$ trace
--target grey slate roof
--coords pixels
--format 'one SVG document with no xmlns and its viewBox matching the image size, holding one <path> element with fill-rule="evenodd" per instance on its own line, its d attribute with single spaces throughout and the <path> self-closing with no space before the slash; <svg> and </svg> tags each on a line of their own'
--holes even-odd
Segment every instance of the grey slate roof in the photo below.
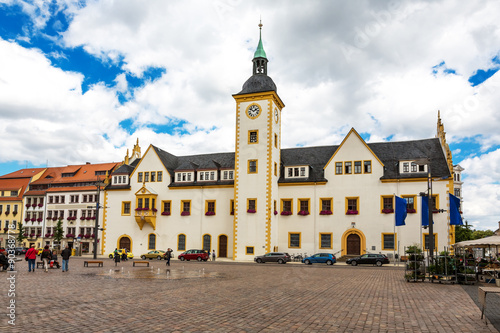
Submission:
<svg viewBox="0 0 500 333">
<path fill-rule="evenodd" d="M 390 179 L 417 178 L 426 177 L 426 173 L 399 173 L 399 161 L 426 158 L 431 158 L 431 170 L 433 178 L 447 177 L 451 176 L 443 150 L 438 138 L 408 141 L 368 143 L 368 146 L 384 165 L 384 174 L 380 179 Z M 316 182 L 328 181 L 324 176 L 324 167 L 340 146 L 338 145 L 326 146 L 290 148 L 281 150 L 281 176 L 279 183 Z M 176 171 L 213 170 L 234 169 L 234 152 L 203 154 L 183 156 L 175 156 L 157 147 L 153 146 L 160 159 L 172 177 Z M 291 166 L 304 166 L 309 166 L 309 177 L 288 179 L 284 177 L 284 167 Z M 170 187 L 197 185 L 210 185 L 233 184 L 233 181 L 225 181 L 181 183 L 176 183 L 173 178 Z M 115 172 L 122 172 L 126 166 L 122 166 Z M 134 167 L 128 166 L 131 174 Z"/>
<path fill-rule="evenodd" d="M 244 83 L 241 91 L 234 95 L 239 95 L 244 94 L 262 92 L 273 91 L 277 92 L 277 88 L 271 77 L 264 74 L 254 74 Z"/>
</svg>

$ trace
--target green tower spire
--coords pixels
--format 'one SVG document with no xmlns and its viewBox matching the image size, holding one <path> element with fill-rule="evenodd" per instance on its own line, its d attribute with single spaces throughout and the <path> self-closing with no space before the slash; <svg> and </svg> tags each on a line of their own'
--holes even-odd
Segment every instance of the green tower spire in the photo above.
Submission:
<svg viewBox="0 0 500 333">
<path fill-rule="evenodd" d="M 262 23 L 260 22 L 258 26 L 259 26 L 260 31 L 259 32 L 259 41 L 258 46 L 254 54 L 254 58 L 267 58 L 266 54 L 264 50 L 261 35 Z"/>
</svg>

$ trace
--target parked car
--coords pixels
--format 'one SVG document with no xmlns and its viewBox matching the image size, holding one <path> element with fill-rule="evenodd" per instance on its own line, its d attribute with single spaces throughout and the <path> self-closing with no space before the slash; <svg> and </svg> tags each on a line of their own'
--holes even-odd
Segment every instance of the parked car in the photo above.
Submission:
<svg viewBox="0 0 500 333">
<path fill-rule="evenodd" d="M 129 259 L 133 259 L 133 253 L 128 251 L 128 249 L 118 249 L 118 251 L 121 257 L 125 252 L 127 254 L 127 258 Z M 115 258 L 114 257 L 114 251 L 107 256 L 111 259 Z"/>
<path fill-rule="evenodd" d="M 288 253 L 280 252 L 271 252 L 264 255 L 258 256 L 255 257 L 254 260 L 256 263 L 275 262 L 282 264 L 286 264 L 286 263 L 291 261 L 291 257 Z"/>
<path fill-rule="evenodd" d="M 389 264 L 390 262 L 387 256 L 386 256 L 382 254 L 364 254 L 364 255 L 346 260 L 346 264 L 350 264 L 353 266 L 355 266 L 359 264 L 370 264 L 374 265 L 381 266 L 384 264 Z"/>
<path fill-rule="evenodd" d="M 150 259 L 156 258 L 156 259 L 160 260 L 164 257 L 165 253 L 165 251 L 159 250 L 154 250 L 152 251 L 147 252 L 149 253 L 143 254 L 141 255 L 141 259 L 143 259 L 143 260 L 147 258 Z"/>
<path fill-rule="evenodd" d="M 17 255 L 22 255 L 26 253 L 27 251 L 27 249 L 23 247 L 15 247 L 14 250 L 14 254 Z"/>
<path fill-rule="evenodd" d="M 337 262 L 336 261 L 336 257 L 332 254 L 328 253 L 318 253 L 311 256 L 307 257 L 302 260 L 302 263 L 308 264 L 309 265 L 315 263 L 325 263 L 328 265 L 332 265 Z"/>
<path fill-rule="evenodd" d="M 187 260 L 187 261 L 191 260 L 206 261 L 209 259 L 209 254 L 204 250 L 191 249 L 186 251 L 182 253 L 178 256 L 178 259 L 182 261 Z"/>
</svg>

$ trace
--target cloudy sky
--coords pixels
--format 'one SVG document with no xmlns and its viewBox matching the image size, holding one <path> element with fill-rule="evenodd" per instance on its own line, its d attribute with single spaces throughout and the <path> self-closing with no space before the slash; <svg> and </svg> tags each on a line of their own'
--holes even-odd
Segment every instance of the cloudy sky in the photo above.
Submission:
<svg viewBox="0 0 500 333">
<path fill-rule="evenodd" d="M 25 167 L 54 166 L 92 162 L 120 161 L 138 138 L 144 151 L 151 143 L 175 154 L 234 151 L 235 103 L 231 95 L 240 91 L 243 83 L 251 74 L 251 60 L 259 39 L 258 22 L 262 18 L 264 47 L 269 60 L 268 73 L 273 79 L 286 106 L 283 113 L 283 147 L 339 144 L 352 126 L 369 142 L 418 139 L 435 137 L 438 109 L 441 114 L 455 163 L 464 167 L 464 216 L 478 229 L 497 229 L 500 218 L 500 72 L 500 2 L 496 1 L 245 1 L 241 0 L 187 1 L 148 0 L 144 1 L 0 0 L 0 175 Z"/>
</svg>

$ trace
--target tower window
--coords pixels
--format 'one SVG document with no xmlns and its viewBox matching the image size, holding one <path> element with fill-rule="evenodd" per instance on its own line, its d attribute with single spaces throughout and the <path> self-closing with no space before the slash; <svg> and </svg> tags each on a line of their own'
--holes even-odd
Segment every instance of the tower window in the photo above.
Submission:
<svg viewBox="0 0 500 333">
<path fill-rule="evenodd" d="M 249 160 L 248 163 L 248 173 L 257 173 L 257 160 Z"/>
<path fill-rule="evenodd" d="M 249 132 L 249 143 L 258 143 L 258 131 L 254 130 L 250 131 Z"/>
</svg>

